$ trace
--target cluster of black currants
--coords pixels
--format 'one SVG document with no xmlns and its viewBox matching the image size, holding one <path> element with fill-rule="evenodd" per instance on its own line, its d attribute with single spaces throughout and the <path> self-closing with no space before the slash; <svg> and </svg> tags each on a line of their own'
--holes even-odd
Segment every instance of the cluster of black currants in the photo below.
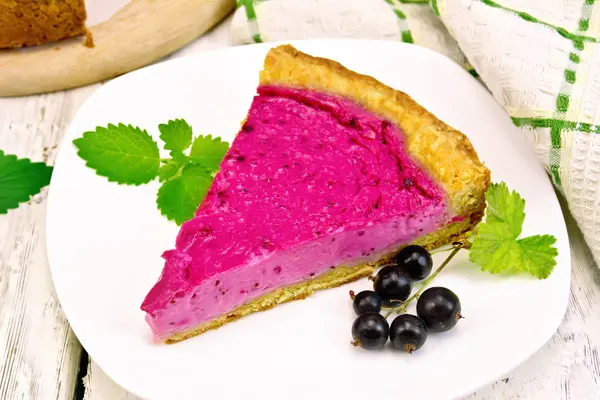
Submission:
<svg viewBox="0 0 600 400">
<path fill-rule="evenodd" d="M 383 347 L 389 338 L 394 348 L 411 353 L 422 347 L 430 332 L 444 332 L 453 328 L 462 317 L 460 300 L 452 291 L 444 287 L 432 287 L 425 290 L 426 287 L 445 266 L 461 247 L 456 247 L 446 261 L 430 276 L 433 264 L 431 254 L 421 246 L 409 245 L 401 250 L 395 258 L 393 263 L 380 269 L 376 275 L 369 278 L 373 281 L 374 291 L 366 290 L 356 294 L 350 290 L 354 310 L 358 316 L 352 326 L 353 345 L 369 349 L 378 349 Z M 406 306 L 417 298 L 416 315 L 406 313 Z M 416 293 L 409 298 L 413 288 L 413 282 L 427 279 Z M 399 314 L 389 326 L 386 318 L 393 313 Z M 383 310 L 389 310 L 385 317 L 379 313 Z"/>
</svg>

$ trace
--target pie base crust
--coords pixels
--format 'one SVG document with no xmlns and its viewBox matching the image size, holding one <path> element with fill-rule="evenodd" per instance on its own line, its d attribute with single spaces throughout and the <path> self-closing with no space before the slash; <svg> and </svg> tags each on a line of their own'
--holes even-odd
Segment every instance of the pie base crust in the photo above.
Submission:
<svg viewBox="0 0 600 400">
<path fill-rule="evenodd" d="M 227 323 L 243 317 L 251 313 L 267 310 L 277 305 L 291 301 L 304 299 L 309 296 L 317 290 L 332 288 L 351 282 L 363 277 L 371 275 L 375 268 L 375 264 L 364 264 L 353 267 L 339 267 L 318 276 L 309 281 L 283 287 L 270 292 L 260 297 L 238 307 L 232 311 L 208 322 L 202 324 L 188 331 L 170 336 L 166 341 L 167 344 L 175 343 L 200 334 L 208 330 L 217 328 Z"/>
</svg>

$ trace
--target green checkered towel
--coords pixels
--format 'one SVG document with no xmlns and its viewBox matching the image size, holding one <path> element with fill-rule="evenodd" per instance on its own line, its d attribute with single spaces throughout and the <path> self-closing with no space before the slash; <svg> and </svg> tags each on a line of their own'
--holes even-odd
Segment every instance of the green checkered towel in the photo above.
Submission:
<svg viewBox="0 0 600 400">
<path fill-rule="evenodd" d="M 506 110 L 514 122 L 531 141 L 555 185 L 566 199 L 598 263 L 600 256 L 600 0 L 269 0 L 265 1 L 239 0 L 240 6 L 234 15 L 231 28 L 232 42 L 236 44 L 282 40 L 324 38 L 353 38 L 398 40 L 428 47 L 449 57 L 480 78 L 496 99 Z"/>
</svg>

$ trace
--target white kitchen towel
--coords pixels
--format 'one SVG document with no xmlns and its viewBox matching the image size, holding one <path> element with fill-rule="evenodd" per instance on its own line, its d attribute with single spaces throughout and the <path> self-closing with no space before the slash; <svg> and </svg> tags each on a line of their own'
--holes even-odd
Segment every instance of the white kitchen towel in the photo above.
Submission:
<svg viewBox="0 0 600 400">
<path fill-rule="evenodd" d="M 600 0 L 263 0 L 239 0 L 240 5 L 232 20 L 231 33 L 233 45 L 267 41 L 321 38 L 351 38 L 397 40 L 421 45 L 442 53 L 464 67 L 483 82 L 531 142 L 556 187 L 565 197 L 594 255 L 596 262 L 600 263 Z"/>
</svg>

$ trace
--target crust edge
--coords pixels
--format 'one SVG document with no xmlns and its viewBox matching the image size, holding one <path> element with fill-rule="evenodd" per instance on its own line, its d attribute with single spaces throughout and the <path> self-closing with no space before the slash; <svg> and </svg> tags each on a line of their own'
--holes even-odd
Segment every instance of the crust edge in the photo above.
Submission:
<svg viewBox="0 0 600 400">
<path fill-rule="evenodd" d="M 366 109 L 391 121 L 401 128 L 405 134 L 408 151 L 448 193 L 451 206 L 459 216 L 468 217 L 482 214 L 486 207 L 485 194 L 490 183 L 490 172 L 480 160 L 470 141 L 464 134 L 448 125 L 421 106 L 407 94 L 389 87 L 372 77 L 351 71 L 338 62 L 328 59 L 316 57 L 300 52 L 291 45 L 280 45 L 268 51 L 260 77 L 260 85 L 277 85 L 318 90 L 351 99 Z"/>
</svg>

